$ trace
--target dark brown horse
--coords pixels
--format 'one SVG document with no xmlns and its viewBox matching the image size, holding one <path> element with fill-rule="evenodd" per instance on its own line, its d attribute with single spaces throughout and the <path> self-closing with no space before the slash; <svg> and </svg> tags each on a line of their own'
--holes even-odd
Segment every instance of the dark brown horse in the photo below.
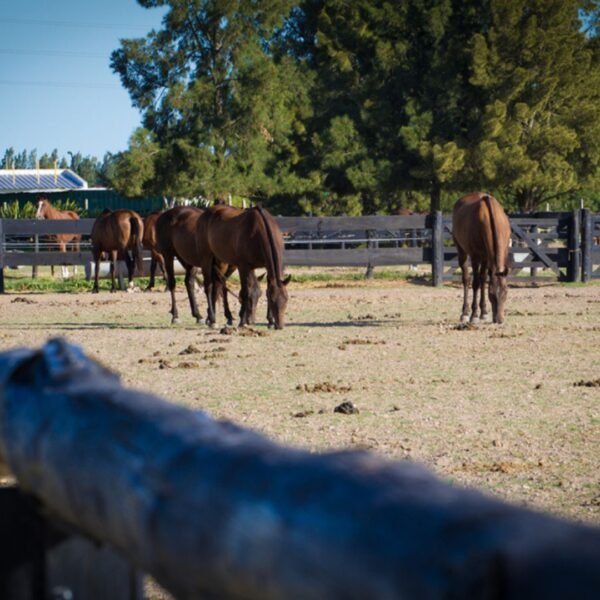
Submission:
<svg viewBox="0 0 600 600">
<path fill-rule="evenodd" d="M 213 270 L 208 269 L 206 261 L 203 266 L 206 287 L 206 278 L 210 277 L 210 285 L 215 283 L 219 272 L 223 271 L 223 265 L 235 265 L 239 272 L 241 287 L 240 300 L 241 304 L 240 317 L 240 326 L 244 326 L 252 322 L 259 291 L 254 269 L 264 267 L 267 272 L 267 317 L 269 326 L 273 326 L 277 329 L 283 329 L 288 296 L 286 287 L 290 278 L 283 279 L 283 254 L 284 244 L 281 232 L 273 217 L 263 208 L 257 207 L 245 210 L 223 205 L 218 205 L 206 210 L 200 219 L 197 240 L 202 255 L 212 257 Z M 214 307 L 212 303 L 213 291 L 207 294 L 209 305 L 208 322 L 214 322 Z"/>
<path fill-rule="evenodd" d="M 76 212 L 71 210 L 61 211 L 57 209 L 49 202 L 48 198 L 41 195 L 38 199 L 38 206 L 36 214 L 36 219 L 61 220 L 78 220 L 80 217 Z M 47 237 L 52 242 L 56 243 L 60 252 L 66 252 L 67 244 L 71 244 L 72 251 L 80 251 L 81 234 L 53 234 Z M 68 268 L 62 265 L 62 272 L 63 278 L 68 276 Z M 52 274 L 55 273 L 52 266 Z M 76 272 L 76 266 L 73 271 Z"/>
<path fill-rule="evenodd" d="M 164 260 L 158 249 L 156 235 L 156 223 L 162 211 L 155 211 L 144 217 L 144 232 L 142 242 L 143 247 L 151 252 L 150 276 L 149 282 L 146 290 L 151 290 L 155 284 L 155 277 L 157 265 L 159 266 L 162 273 L 166 280 L 164 264 Z"/>
<path fill-rule="evenodd" d="M 120 209 L 113 211 L 106 208 L 95 221 L 93 225 L 91 234 L 92 252 L 95 268 L 93 292 L 98 293 L 98 283 L 100 259 L 103 253 L 107 253 L 110 257 L 110 268 L 112 284 L 110 292 L 116 291 L 115 280 L 116 259 L 123 260 L 127 263 L 129 287 L 132 288 L 134 271 L 136 264 L 140 274 L 143 274 L 142 249 L 142 241 L 144 229 L 143 221 L 139 214 L 132 210 Z"/>
<path fill-rule="evenodd" d="M 209 274 L 212 267 L 211 258 L 198 253 L 202 246 L 196 243 L 196 237 L 198 233 L 198 222 L 204 210 L 199 208 L 178 206 L 163 212 L 156 221 L 156 235 L 157 249 L 163 257 L 166 274 L 167 286 L 171 294 L 171 305 L 172 323 L 177 323 L 179 319 L 175 296 L 175 289 L 176 283 L 174 271 L 174 261 L 176 257 L 185 270 L 185 283 L 192 314 L 197 322 L 201 322 L 202 317 L 198 308 L 195 291 L 195 283 L 198 268 L 206 264 Z M 229 308 L 224 282 L 226 278 L 235 268 L 228 269 L 226 265 L 216 283 L 214 302 L 222 296 L 225 314 L 228 324 L 232 324 L 233 318 Z M 205 280 L 205 291 L 207 282 Z"/>
<path fill-rule="evenodd" d="M 475 192 L 467 195 L 456 202 L 453 212 L 453 236 L 458 252 L 458 259 L 461 270 L 464 296 L 461 321 L 466 322 L 469 318 L 468 296 L 469 278 L 467 260 L 470 256 L 473 275 L 473 298 L 471 310 L 470 322 L 475 323 L 486 317 L 485 286 L 489 276 L 489 296 L 492 307 L 493 323 L 500 323 L 504 322 L 504 308 L 507 295 L 508 250 L 511 231 L 509 219 L 498 201 L 488 193 Z M 479 317 L 478 313 L 478 292 L 480 292 Z"/>
</svg>

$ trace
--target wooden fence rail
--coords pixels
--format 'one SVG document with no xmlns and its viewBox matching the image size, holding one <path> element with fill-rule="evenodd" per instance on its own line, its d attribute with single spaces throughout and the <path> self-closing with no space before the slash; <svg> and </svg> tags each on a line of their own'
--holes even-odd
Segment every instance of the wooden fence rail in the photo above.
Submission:
<svg viewBox="0 0 600 600">
<path fill-rule="evenodd" d="M 430 215 L 343 217 L 277 217 L 277 221 L 284 234 L 286 246 L 285 261 L 287 265 L 316 266 L 361 266 L 369 271 L 378 266 L 399 265 L 431 265 L 433 285 L 441 285 L 444 279 L 452 277 L 457 266 L 456 251 L 452 245 L 451 219 L 439 212 Z M 562 213 L 547 213 L 511 216 L 512 242 L 510 257 L 515 270 L 527 269 L 530 275 L 535 276 L 541 268 L 552 272 L 556 278 L 571 281 L 587 281 L 600 275 L 600 216 L 585 210 Z M 90 261 L 89 240 L 93 219 L 83 219 L 76 221 L 0 220 L 0 293 L 3 289 L 3 268 L 27 265 L 48 265 L 85 264 Z M 80 233 L 83 237 L 82 250 L 59 253 L 39 241 L 57 233 Z M 38 240 L 37 247 L 32 244 L 34 239 Z"/>
<path fill-rule="evenodd" d="M 339 452 L 320 455 L 280 446 L 255 433 L 142 393 L 122 388 L 117 377 L 86 357 L 79 348 L 57 338 L 38 350 L 21 349 L 0 354 L 0 459 L 8 464 L 22 491 L 36 499 L 39 514 L 66 530 L 74 531 L 120 553 L 139 571 L 150 573 L 177 598 L 263 599 L 538 598 L 597 598 L 600 591 L 600 529 L 557 519 L 498 501 L 472 490 L 449 486 L 414 464 L 389 462 L 364 452 Z M 5 590 L 19 573 L 4 566 L 0 571 Z M 43 556 L 40 569 L 30 571 L 32 577 L 45 575 Z M 74 597 L 109 598 L 100 594 Z M 54 578 L 55 587 L 69 588 Z"/>
</svg>

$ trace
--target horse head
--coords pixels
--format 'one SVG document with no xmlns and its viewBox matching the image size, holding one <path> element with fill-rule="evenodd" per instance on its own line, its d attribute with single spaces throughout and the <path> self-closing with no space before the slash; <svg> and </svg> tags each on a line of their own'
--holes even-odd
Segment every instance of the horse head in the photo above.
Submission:
<svg viewBox="0 0 600 600">
<path fill-rule="evenodd" d="M 270 316 L 272 317 L 275 329 L 283 329 L 285 322 L 285 313 L 288 301 L 288 297 L 287 286 L 291 278 L 291 275 L 282 280 L 278 277 L 275 281 L 269 280 L 267 288 L 267 298 Z"/>
<path fill-rule="evenodd" d="M 38 196 L 38 205 L 36 213 L 36 219 L 45 219 L 50 204 L 48 198 L 44 196 Z"/>
</svg>

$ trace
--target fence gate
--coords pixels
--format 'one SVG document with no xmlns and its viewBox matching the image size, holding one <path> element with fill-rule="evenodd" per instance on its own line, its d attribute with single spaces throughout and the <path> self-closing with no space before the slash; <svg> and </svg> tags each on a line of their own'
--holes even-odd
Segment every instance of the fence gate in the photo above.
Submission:
<svg viewBox="0 0 600 600">
<path fill-rule="evenodd" d="M 581 211 L 574 211 L 570 213 L 540 213 L 529 215 L 509 215 L 511 227 L 511 245 L 509 249 L 509 264 L 513 272 L 513 277 L 519 277 L 518 271 L 528 268 L 530 277 L 537 277 L 539 269 L 551 270 L 558 280 L 579 281 L 582 272 L 581 227 Z M 444 220 L 443 236 L 444 250 L 444 263 L 451 271 L 445 275 L 446 280 L 451 278 L 458 265 L 456 248 L 452 244 L 452 220 L 448 216 Z"/>
</svg>

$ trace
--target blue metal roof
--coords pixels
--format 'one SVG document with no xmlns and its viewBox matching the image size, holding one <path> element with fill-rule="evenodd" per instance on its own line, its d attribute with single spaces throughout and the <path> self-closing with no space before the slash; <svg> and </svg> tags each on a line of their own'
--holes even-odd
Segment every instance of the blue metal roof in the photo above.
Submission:
<svg viewBox="0 0 600 600">
<path fill-rule="evenodd" d="M 0 194 L 4 194 L 14 192 L 34 192 L 38 191 L 43 192 L 84 189 L 88 187 L 87 182 L 72 171 L 68 169 L 42 169 L 38 170 L 32 169 L 21 169 L 9 170 L 0 170 Z"/>
</svg>

